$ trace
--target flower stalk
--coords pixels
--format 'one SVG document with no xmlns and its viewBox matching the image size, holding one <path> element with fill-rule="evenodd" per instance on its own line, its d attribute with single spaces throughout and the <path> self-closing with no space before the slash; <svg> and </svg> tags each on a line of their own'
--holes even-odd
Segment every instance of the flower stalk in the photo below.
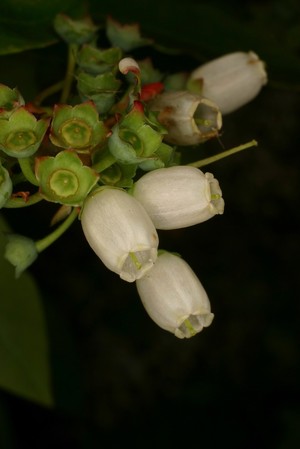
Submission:
<svg viewBox="0 0 300 449">
<path fill-rule="evenodd" d="M 233 148 L 207 158 L 187 164 L 189 166 L 200 168 L 207 165 L 227 157 L 252 147 L 258 146 L 258 143 L 255 139 L 251 141 Z"/>
</svg>

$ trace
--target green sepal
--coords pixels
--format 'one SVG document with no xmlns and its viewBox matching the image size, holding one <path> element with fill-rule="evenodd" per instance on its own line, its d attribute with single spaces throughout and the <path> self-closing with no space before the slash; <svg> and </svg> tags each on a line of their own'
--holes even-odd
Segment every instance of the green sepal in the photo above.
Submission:
<svg viewBox="0 0 300 449">
<path fill-rule="evenodd" d="M 38 255 L 37 249 L 33 240 L 24 236 L 16 234 L 8 234 L 7 237 L 8 241 L 6 245 L 4 257 L 15 267 L 15 273 L 17 279 L 24 270 L 30 266 L 36 259 Z"/>
<path fill-rule="evenodd" d="M 25 104 L 25 102 L 23 98 L 19 92 L 17 88 L 12 89 L 5 85 L 1 84 L 0 85 L 0 119 L 10 118 L 9 117 L 12 112 Z"/>
<path fill-rule="evenodd" d="M 103 171 L 100 175 L 100 182 L 104 184 L 104 185 L 108 185 L 117 187 L 128 188 L 133 185 L 133 179 L 136 173 L 137 164 L 132 164 L 124 165 L 116 163 L 115 164 Z"/>
<path fill-rule="evenodd" d="M 20 158 L 28 157 L 34 154 L 38 149 L 43 139 L 49 124 L 50 119 L 43 119 L 37 120 L 34 115 L 29 112 L 22 106 L 13 112 L 8 119 L 0 120 L 0 149 L 10 156 Z"/>
<path fill-rule="evenodd" d="M 89 42 L 93 41 L 96 37 L 96 33 L 98 29 L 92 22 L 89 18 L 85 20 L 74 20 L 64 14 L 58 14 L 54 20 L 54 26 L 55 30 L 60 37 L 69 44 L 75 44 L 80 45 Z"/>
<path fill-rule="evenodd" d="M 99 176 L 92 168 L 83 165 L 81 160 L 76 153 L 70 150 L 66 150 L 59 153 L 54 157 L 42 157 L 37 159 L 35 169 L 36 176 L 40 184 L 40 194 L 48 201 L 73 206 L 80 206 L 88 194 L 97 183 Z"/>
<path fill-rule="evenodd" d="M 0 208 L 2 208 L 10 197 L 11 196 L 13 187 L 11 179 L 7 170 L 2 166 L 1 161 L 0 163 Z"/>
<path fill-rule="evenodd" d="M 144 46 L 150 45 L 154 42 L 150 39 L 141 37 L 139 25 L 137 24 L 127 24 L 123 25 L 116 21 L 108 17 L 107 23 L 107 27 L 106 32 L 108 38 L 114 47 L 119 47 L 126 52 L 130 51 L 136 48 Z"/>
<path fill-rule="evenodd" d="M 56 105 L 54 108 L 53 118 L 49 137 L 52 143 L 57 146 L 68 149 L 80 149 L 93 148 L 105 139 L 107 131 L 103 122 L 99 121 L 98 112 L 93 102 L 89 101 L 82 104 L 79 104 L 73 107 L 68 105 Z"/>
<path fill-rule="evenodd" d="M 103 73 L 118 70 L 118 63 L 122 57 L 122 52 L 120 48 L 115 47 L 101 50 L 90 45 L 84 45 L 78 53 L 77 58 L 77 64 L 82 70 L 94 75 L 102 74 Z"/>
</svg>

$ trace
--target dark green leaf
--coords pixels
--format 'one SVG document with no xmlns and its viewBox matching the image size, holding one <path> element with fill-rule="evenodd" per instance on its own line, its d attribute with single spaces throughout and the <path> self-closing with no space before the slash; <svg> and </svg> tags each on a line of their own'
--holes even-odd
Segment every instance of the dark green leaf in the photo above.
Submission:
<svg viewBox="0 0 300 449">
<path fill-rule="evenodd" d="M 16 281 L 13 268 L 3 257 L 5 242 L 5 233 L 8 229 L 3 219 L 0 215 L 0 262 L 1 284 L 0 307 L 0 387 L 25 398 L 52 407 L 53 402 L 50 384 L 50 371 L 48 357 L 48 347 L 44 315 L 38 290 L 31 276 L 27 273 L 22 274 L 21 278 Z"/>
<path fill-rule="evenodd" d="M 62 3 L 61 0 L 1 0 L 0 5 L 0 54 L 5 54 L 14 53 L 35 48 L 41 48 L 52 44 L 58 40 L 58 37 L 54 31 L 53 26 L 54 17 L 60 12 L 68 14 L 73 17 L 81 12 L 83 4 L 82 0 L 66 0 Z"/>
</svg>

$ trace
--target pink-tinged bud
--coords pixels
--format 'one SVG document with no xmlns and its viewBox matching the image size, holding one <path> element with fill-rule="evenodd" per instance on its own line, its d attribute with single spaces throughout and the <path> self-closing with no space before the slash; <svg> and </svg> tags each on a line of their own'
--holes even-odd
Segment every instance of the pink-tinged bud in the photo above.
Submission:
<svg viewBox="0 0 300 449">
<path fill-rule="evenodd" d="M 217 136 L 222 125 L 222 119 L 220 111 L 216 104 L 200 95 L 191 93 L 186 91 L 177 91 L 175 92 L 166 92 L 156 97 L 150 104 L 150 109 L 158 113 L 158 121 L 166 128 L 168 132 L 164 137 L 167 142 L 178 145 L 195 145 Z"/>
<path fill-rule="evenodd" d="M 133 58 L 127 57 L 122 59 L 121 59 L 119 63 L 119 69 L 121 73 L 125 75 L 129 73 L 130 72 L 134 72 L 132 73 L 138 74 L 140 73 L 140 69 L 138 64 Z"/>
<path fill-rule="evenodd" d="M 251 101 L 260 91 L 263 85 L 267 84 L 267 75 L 264 64 L 254 52 L 251 51 L 247 53 L 243 52 L 236 52 L 228 54 L 202 65 L 191 73 L 190 80 L 194 81 L 197 80 L 201 81 L 202 87 L 201 94 L 216 103 L 220 109 L 222 114 L 227 114 L 237 109 Z"/>
<path fill-rule="evenodd" d="M 140 279 L 136 283 L 138 292 L 142 302 L 148 314 L 157 325 L 166 330 L 172 333 L 177 337 L 182 339 L 191 337 L 210 325 L 214 316 L 211 312 L 210 303 L 206 293 L 201 283 L 189 265 L 182 259 L 178 256 L 167 252 L 162 252 L 153 267 Z"/>
</svg>

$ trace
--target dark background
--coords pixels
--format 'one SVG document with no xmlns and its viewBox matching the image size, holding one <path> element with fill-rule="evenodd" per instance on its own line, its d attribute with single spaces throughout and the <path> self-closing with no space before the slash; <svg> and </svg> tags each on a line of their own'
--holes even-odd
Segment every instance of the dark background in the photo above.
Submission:
<svg viewBox="0 0 300 449">
<path fill-rule="evenodd" d="M 43 254 L 30 270 L 36 279 L 42 293 L 50 335 L 51 357 L 56 409 L 49 410 L 4 392 L 0 394 L 6 409 L 6 427 L 11 430 L 12 448 L 118 448 L 126 446 L 148 448 L 191 446 L 212 449 L 222 446 L 241 449 L 255 448 L 292 449 L 300 447 L 299 368 L 299 183 L 299 151 L 300 83 L 294 80 L 293 65 L 282 68 L 278 59 L 268 61 L 270 82 L 253 102 L 224 118 L 222 142 L 226 149 L 256 138 L 260 146 L 206 167 L 219 180 L 225 201 L 225 214 L 200 225 L 186 229 L 159 233 L 161 247 L 181 254 L 199 276 L 209 295 L 215 318 L 211 326 L 192 339 L 181 341 L 156 326 L 143 310 L 134 285 L 122 282 L 117 276 L 105 269 L 84 240 L 79 223 Z M 60 45 L 1 58 L 5 69 L 3 82 L 18 86 L 29 98 L 41 82 L 53 82 L 64 69 L 65 48 Z M 286 32 L 288 6 L 295 7 L 288 13 L 293 25 L 298 13 L 295 2 L 289 2 L 279 15 L 276 11 L 280 2 L 247 2 L 244 10 L 238 2 L 230 1 L 225 9 L 215 1 L 216 16 L 224 11 L 232 22 L 213 30 L 213 40 L 229 41 L 228 50 L 254 50 L 264 59 L 265 41 L 250 48 L 247 43 L 236 41 L 232 23 L 247 27 L 251 8 L 260 5 L 262 23 L 275 16 Z M 183 53 L 176 57 L 155 55 L 157 62 L 177 70 L 196 67 L 202 59 L 218 56 L 214 46 L 205 45 L 199 52 L 183 44 Z M 47 204 L 23 212 L 22 233 L 38 239 L 45 233 L 52 212 Z M 222 150 L 221 145 L 215 141 L 196 149 L 189 149 L 191 161 Z M 10 224 L 20 233 L 20 211 L 8 210 L 6 216 Z M 300 43 L 295 32 L 284 45 L 288 54 L 291 47 L 296 49 L 293 54 L 299 57 Z M 148 36 L 146 11 L 133 9 L 132 16 L 144 23 Z M 185 41 L 185 32 L 191 24 L 184 20 L 174 42 Z M 120 6 L 119 19 L 129 20 L 125 4 Z M 274 32 L 271 19 L 264 31 L 267 36 Z M 95 12 L 101 2 L 93 2 Z M 164 35 L 164 28 L 153 33 Z M 189 0 L 186 7 L 198 3 Z M 174 18 L 170 9 L 170 25 Z M 157 8 L 158 22 L 162 20 Z"/>
</svg>

